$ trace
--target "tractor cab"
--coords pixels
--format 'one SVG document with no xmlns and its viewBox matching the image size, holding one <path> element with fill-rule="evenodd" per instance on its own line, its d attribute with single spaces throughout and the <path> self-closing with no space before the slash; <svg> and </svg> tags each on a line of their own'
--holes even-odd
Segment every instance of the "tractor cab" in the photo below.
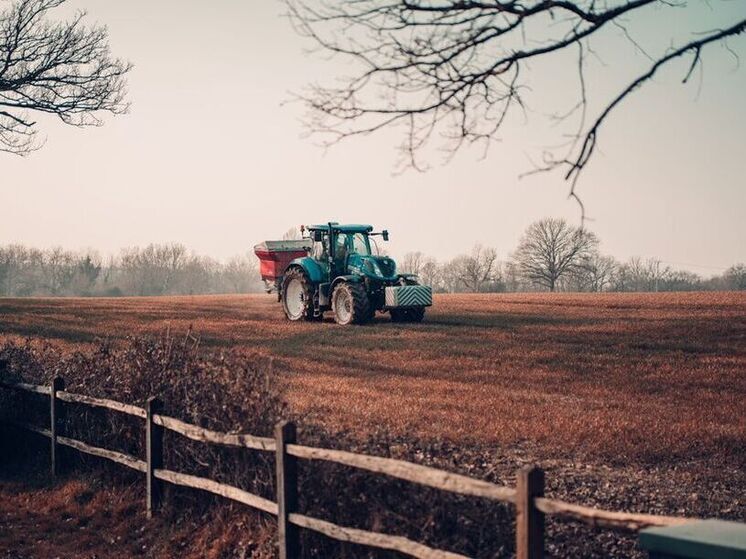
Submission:
<svg viewBox="0 0 746 559">
<path fill-rule="evenodd" d="M 384 240 L 388 240 L 388 232 L 384 230 L 380 233 L 373 233 L 373 227 L 369 225 L 340 225 L 336 223 L 331 223 L 324 225 L 311 225 L 302 229 L 309 232 L 309 240 L 313 243 L 310 253 L 311 257 L 325 270 L 330 282 L 339 276 L 347 275 L 351 273 L 363 273 L 367 270 L 373 272 L 380 271 L 377 262 L 381 259 L 373 254 L 374 250 L 378 254 L 378 248 L 373 236 L 380 235 Z M 394 274 L 395 268 L 391 259 L 385 258 L 382 260 L 391 262 L 386 271 L 389 277 Z"/>
<path fill-rule="evenodd" d="M 356 224 L 344 225 L 334 222 L 321 225 L 300 226 L 304 237 L 298 244 L 308 248 L 302 253 L 293 253 L 294 259 L 272 257 L 286 265 L 281 276 L 276 274 L 271 278 L 263 276 L 266 281 L 273 281 L 287 317 L 291 320 L 320 320 L 325 311 L 333 310 L 336 322 L 343 324 L 368 322 L 378 311 L 390 313 L 394 321 L 420 322 L 424 316 L 425 307 L 432 305 L 431 287 L 418 285 L 416 276 L 409 274 L 397 274 L 394 260 L 386 256 L 380 256 L 375 236 L 380 236 L 385 241 L 389 239 L 388 231 L 373 232 L 373 226 Z M 262 262 L 269 257 L 258 248 L 265 250 L 273 241 L 267 241 L 254 249 Z"/>
</svg>

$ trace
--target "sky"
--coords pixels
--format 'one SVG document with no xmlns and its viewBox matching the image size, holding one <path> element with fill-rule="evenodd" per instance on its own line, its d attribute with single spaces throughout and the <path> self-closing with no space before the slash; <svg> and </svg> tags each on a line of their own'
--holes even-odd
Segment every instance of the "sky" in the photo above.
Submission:
<svg viewBox="0 0 746 559">
<path fill-rule="evenodd" d="M 16 242 L 39 247 L 92 248 L 105 254 L 154 242 L 180 242 L 199 253 L 222 259 L 250 252 L 254 243 L 278 237 L 295 225 L 330 221 L 366 223 L 391 231 L 389 252 L 397 257 L 414 250 L 445 260 L 467 251 L 476 242 L 497 248 L 501 260 L 507 258 L 530 222 L 552 215 L 580 224 L 578 205 L 567 197 L 569 187 L 559 174 L 540 174 L 520 179 L 557 133 L 541 117 L 576 87 L 577 76 L 557 59 L 535 67 L 529 114 L 510 120 L 485 159 L 479 149 L 461 151 L 449 165 L 432 152 L 430 171 L 396 173 L 398 131 L 357 138 L 325 150 L 304 132 L 302 105 L 286 102 L 311 82 L 327 82 L 350 71 L 345 62 L 307 51 L 313 45 L 297 35 L 283 15 L 283 6 L 276 0 L 135 1 L 70 1 L 59 14 L 85 8 L 89 21 L 108 26 L 113 53 L 134 63 L 129 82 L 130 113 L 105 119 L 104 127 L 79 129 L 42 117 L 43 149 L 23 158 L 0 153 L 0 245 Z M 631 96 L 612 116 L 603 130 L 598 153 L 583 174 L 578 187 L 590 219 L 586 225 L 600 237 L 602 251 L 623 260 L 633 256 L 656 257 L 677 267 L 710 276 L 746 258 L 746 70 L 720 44 L 703 51 L 703 73 L 682 86 L 688 60 L 677 62 Z M 660 49 L 685 29 L 708 30 L 745 17 L 744 0 L 690 0 L 691 7 L 662 17 L 656 9 L 629 23 L 638 39 Z M 596 45 L 598 54 L 589 90 L 600 99 L 610 96 L 649 63 L 614 31 Z M 746 36 L 729 40 L 729 47 L 746 60 Z"/>
</svg>

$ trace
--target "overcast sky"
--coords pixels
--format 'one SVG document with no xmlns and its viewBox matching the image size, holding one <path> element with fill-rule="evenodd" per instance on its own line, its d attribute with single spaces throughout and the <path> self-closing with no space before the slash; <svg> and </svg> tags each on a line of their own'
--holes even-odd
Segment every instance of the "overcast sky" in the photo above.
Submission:
<svg viewBox="0 0 746 559">
<path fill-rule="evenodd" d="M 479 150 L 465 151 L 446 166 L 434 152 L 430 172 L 394 174 L 398 131 L 356 139 L 325 152 L 303 134 L 301 106 L 281 103 L 311 81 L 325 81 L 350 70 L 343 62 L 304 52 L 311 45 L 296 35 L 281 14 L 283 6 L 273 0 L 70 2 L 89 11 L 89 20 L 108 25 L 113 53 L 135 63 L 128 82 L 132 107 L 128 115 L 107 119 L 103 128 L 77 129 L 44 119 L 44 149 L 23 158 L 0 153 L 0 243 L 18 242 L 41 247 L 94 248 L 104 253 L 152 242 L 180 242 L 201 253 L 221 258 L 249 251 L 255 242 L 279 236 L 291 226 L 328 220 L 370 223 L 391 232 L 390 252 L 398 256 L 415 249 L 443 259 L 455 256 L 477 242 L 494 246 L 505 259 L 529 223 L 544 216 L 562 216 L 579 223 L 579 212 L 559 174 L 542 174 L 518 180 L 557 132 L 543 118 L 575 85 L 578 77 L 557 59 L 551 66 L 532 68 L 537 75 L 527 117 L 511 119 L 484 161 Z M 602 133 L 599 151 L 578 186 L 604 251 L 621 259 L 647 255 L 707 275 L 746 257 L 746 75 L 726 49 L 716 44 L 704 52 L 704 73 L 682 86 L 688 60 L 674 65 L 633 95 L 611 118 Z M 690 0 L 694 8 L 661 18 L 653 9 L 631 25 L 640 40 L 666 46 L 672 33 L 688 28 L 708 30 L 744 16 L 744 0 Z M 598 44 L 597 77 L 588 84 L 592 94 L 609 96 L 649 63 L 614 31 Z M 743 58 L 746 54 L 746 36 L 728 43 Z"/>
</svg>

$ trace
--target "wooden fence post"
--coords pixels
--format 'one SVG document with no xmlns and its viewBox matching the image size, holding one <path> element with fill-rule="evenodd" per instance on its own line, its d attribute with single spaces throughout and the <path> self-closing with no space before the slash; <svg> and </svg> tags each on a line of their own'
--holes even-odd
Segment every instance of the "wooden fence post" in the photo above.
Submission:
<svg viewBox="0 0 746 559">
<path fill-rule="evenodd" d="M 517 514 L 516 523 L 516 559 L 542 559 L 544 555 L 544 514 L 536 508 L 534 502 L 534 497 L 544 497 L 544 471 L 540 468 L 531 466 L 520 469 L 517 474 L 516 501 Z"/>
<path fill-rule="evenodd" d="M 63 468 L 61 453 L 61 449 L 57 441 L 62 421 L 62 405 L 56 393 L 64 390 L 64 382 L 63 378 L 55 375 L 50 386 L 50 451 L 51 473 L 54 478 L 62 472 Z"/>
<path fill-rule="evenodd" d="M 286 444 L 294 444 L 296 440 L 296 427 L 294 423 L 282 421 L 275 426 L 276 452 L 276 488 L 278 507 L 278 535 L 279 555 L 280 559 L 297 559 L 300 555 L 299 529 L 288 521 L 289 514 L 297 510 L 298 496 L 297 459 L 287 454 L 286 449 Z"/>
<path fill-rule="evenodd" d="M 163 468 L 163 428 L 155 424 L 153 420 L 154 415 L 162 413 L 163 405 L 158 398 L 150 397 L 146 403 L 146 504 L 147 518 L 152 518 L 160 507 L 162 498 L 162 482 L 154 477 L 155 470 Z"/>
</svg>

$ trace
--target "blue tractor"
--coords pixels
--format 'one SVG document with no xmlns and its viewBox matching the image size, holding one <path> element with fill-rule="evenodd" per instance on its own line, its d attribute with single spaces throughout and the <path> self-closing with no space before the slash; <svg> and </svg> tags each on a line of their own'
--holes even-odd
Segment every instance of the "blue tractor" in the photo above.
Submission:
<svg viewBox="0 0 746 559">
<path fill-rule="evenodd" d="M 343 225 L 332 221 L 326 224 L 301 227 L 302 233 L 308 234 L 301 241 L 269 241 L 254 248 L 261 261 L 264 281 L 272 282 L 287 317 L 290 321 L 322 320 L 324 312 L 331 310 L 338 324 L 362 324 L 371 320 L 377 311 L 388 312 L 394 322 L 421 322 L 427 307 L 432 305 L 432 292 L 429 286 L 419 285 L 415 274 L 397 274 L 395 260 L 373 253 L 371 242 L 377 250 L 376 235 L 388 241 L 388 231 L 374 233 L 371 225 Z M 288 261 L 277 254 L 283 251 L 294 256 Z M 268 271 L 271 259 L 275 272 Z"/>
</svg>

